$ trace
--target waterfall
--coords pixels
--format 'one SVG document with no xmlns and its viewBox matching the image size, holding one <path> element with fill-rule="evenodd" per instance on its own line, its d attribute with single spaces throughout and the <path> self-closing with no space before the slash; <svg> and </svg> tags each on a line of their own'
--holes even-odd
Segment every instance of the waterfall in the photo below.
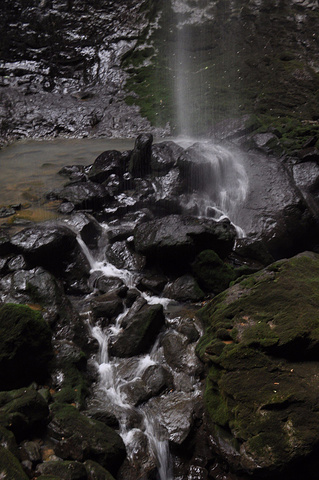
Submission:
<svg viewBox="0 0 319 480">
<path fill-rule="evenodd" d="M 128 420 L 134 413 L 135 407 L 129 401 L 125 392 L 125 386 L 141 378 L 147 367 L 157 364 L 157 357 L 158 343 L 155 342 L 152 351 L 135 359 L 135 365 L 131 370 L 129 378 L 124 378 L 121 374 L 122 363 L 120 359 L 109 357 L 109 341 L 115 338 L 121 330 L 121 324 L 129 309 L 125 309 L 115 320 L 115 324 L 103 329 L 98 325 L 92 325 L 89 321 L 89 327 L 92 337 L 98 341 L 99 349 L 94 359 L 94 363 L 99 375 L 99 382 L 96 394 L 102 404 L 113 410 L 120 424 L 120 434 L 126 446 L 128 458 L 134 461 L 134 456 L 139 449 L 140 435 L 144 435 L 147 439 L 149 454 L 156 461 L 158 480 L 173 480 L 172 461 L 170 456 L 168 439 L 163 438 L 161 429 L 157 426 L 156 419 L 146 410 L 140 408 L 141 421 L 139 427 L 131 429 L 128 425 Z M 124 269 L 119 269 L 104 260 L 96 261 L 90 250 L 78 235 L 78 242 L 91 267 L 91 272 L 98 271 L 107 276 L 120 278 L 129 287 L 135 285 L 134 275 Z M 156 304 L 160 303 L 166 308 L 171 299 L 150 296 L 140 291 L 141 296 L 150 304 Z"/>
<path fill-rule="evenodd" d="M 208 24 L 212 17 L 210 2 L 200 2 L 196 5 L 188 0 L 172 0 L 172 5 L 177 21 L 177 31 L 174 68 L 175 74 L 174 90 L 177 120 L 176 130 L 180 136 L 175 140 L 183 147 L 195 144 L 197 157 L 204 166 L 203 170 L 197 169 L 196 173 L 204 177 L 208 175 L 203 193 L 190 196 L 187 200 L 185 206 L 196 203 L 199 216 L 213 216 L 217 221 L 228 217 L 236 228 L 238 237 L 244 237 L 245 233 L 238 223 L 240 208 L 248 194 L 248 178 L 244 165 L 244 161 L 239 152 L 234 152 L 223 146 L 214 144 L 203 136 L 202 126 L 207 122 L 206 127 L 213 124 L 216 119 L 212 118 L 214 109 L 204 100 L 211 97 L 209 91 L 214 88 L 214 79 L 209 54 L 205 52 L 211 48 L 209 34 L 206 30 Z"/>
</svg>

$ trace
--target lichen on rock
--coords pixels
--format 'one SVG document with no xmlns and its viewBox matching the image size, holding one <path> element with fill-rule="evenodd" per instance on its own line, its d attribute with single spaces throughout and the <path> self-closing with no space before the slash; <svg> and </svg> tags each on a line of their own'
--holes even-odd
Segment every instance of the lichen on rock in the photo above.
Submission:
<svg viewBox="0 0 319 480">
<path fill-rule="evenodd" d="M 226 456 L 234 468 L 258 475 L 271 472 L 275 475 L 286 472 L 314 450 L 319 444 L 319 422 L 317 393 L 319 386 L 318 380 L 319 370 L 318 354 L 319 340 L 319 254 L 306 252 L 292 258 L 279 261 L 255 274 L 241 278 L 230 288 L 216 297 L 201 310 L 200 315 L 206 324 L 206 332 L 198 344 L 197 353 L 209 368 L 206 385 L 205 402 L 211 430 L 219 450 Z"/>
</svg>

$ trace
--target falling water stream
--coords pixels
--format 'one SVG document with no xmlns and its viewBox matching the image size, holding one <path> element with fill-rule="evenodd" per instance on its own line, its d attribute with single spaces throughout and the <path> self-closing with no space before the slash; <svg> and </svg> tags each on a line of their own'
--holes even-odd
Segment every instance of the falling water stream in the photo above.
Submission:
<svg viewBox="0 0 319 480">
<path fill-rule="evenodd" d="M 115 413 L 120 425 L 120 433 L 126 446 L 128 458 L 134 463 L 135 457 L 139 455 L 139 451 L 141 447 L 141 435 L 147 439 L 147 445 L 143 447 L 148 449 L 150 458 L 153 458 L 156 464 L 159 480 L 173 480 L 172 463 L 170 455 L 167 434 L 163 436 L 163 429 L 161 425 L 161 419 L 155 418 L 147 407 L 138 409 L 138 415 L 140 419 L 138 427 L 130 428 L 130 420 L 137 410 L 127 397 L 124 387 L 135 382 L 141 378 L 147 367 L 163 362 L 163 356 L 159 353 L 158 342 L 154 343 L 152 350 L 148 353 L 137 357 L 132 360 L 129 376 L 122 374 L 123 364 L 127 361 L 116 357 L 110 358 L 109 353 L 109 342 L 121 332 L 121 323 L 129 311 L 125 307 L 123 312 L 117 317 L 113 325 L 103 328 L 99 325 L 92 325 L 89 320 L 90 332 L 99 344 L 99 351 L 93 360 L 99 375 L 99 380 L 95 394 L 95 402 L 101 401 L 103 408 L 108 408 Z M 105 260 L 95 260 L 92 254 L 81 238 L 77 239 L 91 267 L 91 273 L 98 272 L 101 276 L 121 279 L 128 288 L 136 287 L 137 276 L 125 269 L 119 269 Z M 150 305 L 161 303 L 165 308 L 172 300 L 165 298 L 153 297 L 140 292 Z M 104 229 L 107 233 L 108 227 L 104 223 Z"/>
</svg>

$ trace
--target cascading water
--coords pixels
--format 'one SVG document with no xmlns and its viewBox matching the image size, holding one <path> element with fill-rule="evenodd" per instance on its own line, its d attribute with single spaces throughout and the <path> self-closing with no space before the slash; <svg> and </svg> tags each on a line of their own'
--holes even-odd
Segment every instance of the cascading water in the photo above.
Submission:
<svg viewBox="0 0 319 480">
<path fill-rule="evenodd" d="M 243 160 L 238 152 L 234 153 L 226 147 L 213 144 L 210 140 L 196 138 L 203 135 L 202 126 L 203 120 L 207 115 L 208 124 L 212 123 L 213 119 L 209 117 L 212 111 L 208 109 L 205 100 L 208 95 L 209 90 L 213 88 L 212 77 L 209 71 L 212 67 L 205 55 L 205 46 L 209 39 L 206 30 L 206 25 L 211 17 L 209 2 L 201 2 L 196 6 L 188 0 L 172 0 L 172 6 L 177 18 L 177 37 L 174 68 L 175 76 L 174 86 L 175 92 L 177 124 L 176 129 L 180 136 L 175 140 L 183 146 L 189 146 L 193 151 L 197 161 L 204 165 L 203 170 L 197 169 L 196 174 L 205 177 L 205 183 L 202 195 L 191 195 L 186 201 L 186 206 L 195 202 L 200 216 L 212 216 L 218 220 L 228 217 L 235 226 L 239 237 L 244 237 L 244 232 L 238 223 L 239 219 L 239 210 L 248 193 L 248 177 L 245 170 Z M 196 35 L 193 31 L 196 26 Z"/>
<path fill-rule="evenodd" d="M 92 337 L 96 339 L 99 345 L 99 350 L 93 361 L 99 376 L 99 380 L 94 392 L 93 403 L 113 412 L 119 421 L 119 432 L 126 446 L 128 458 L 132 464 L 138 464 L 141 453 L 141 449 L 148 452 L 148 457 L 151 464 L 156 466 L 158 480 L 174 480 L 172 461 L 169 450 L 168 433 L 162 425 L 162 421 L 160 417 L 155 416 L 151 408 L 142 404 L 137 409 L 128 392 L 131 386 L 135 389 L 136 382 L 140 382 L 145 371 L 151 366 L 159 366 L 165 364 L 165 360 L 159 344 L 159 340 L 155 341 L 153 347 L 149 353 L 132 357 L 128 360 L 109 356 L 109 344 L 116 339 L 122 328 L 122 323 L 127 315 L 128 309 L 124 308 L 123 312 L 118 315 L 113 325 L 109 325 L 103 328 L 100 324 L 92 324 L 88 313 L 88 322 Z M 91 273 L 98 272 L 105 277 L 120 278 L 128 288 L 136 287 L 137 277 L 129 271 L 118 269 L 105 260 L 95 260 L 93 254 L 79 236 L 78 242 L 91 267 Z M 165 298 L 155 297 L 139 292 L 149 305 L 161 303 L 165 308 L 172 300 Z M 178 375 L 173 372 L 171 368 L 165 365 L 176 376 L 174 390 L 178 391 L 179 385 Z M 195 399 L 199 392 L 193 385 L 189 388 L 194 390 L 192 394 Z M 172 323 L 172 319 L 167 319 L 167 328 Z M 108 228 L 104 224 L 104 231 L 107 235 Z M 193 379 L 189 377 L 189 383 L 193 384 Z M 144 465 L 140 468 L 149 468 Z"/>
</svg>

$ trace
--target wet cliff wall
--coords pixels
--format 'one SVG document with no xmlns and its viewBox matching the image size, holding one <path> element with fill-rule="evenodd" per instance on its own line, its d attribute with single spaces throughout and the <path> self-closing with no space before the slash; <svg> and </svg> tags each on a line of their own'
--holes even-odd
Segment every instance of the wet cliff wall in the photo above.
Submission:
<svg viewBox="0 0 319 480">
<path fill-rule="evenodd" d="M 184 116 L 191 117 L 194 133 L 206 134 L 212 131 L 213 125 L 224 119 L 249 113 L 257 115 L 262 124 L 275 126 L 279 130 L 290 129 L 292 138 L 298 136 L 300 130 L 310 129 L 310 134 L 317 132 L 319 113 L 319 40 L 318 36 L 319 16 L 318 0 L 126 0 L 122 2 L 96 0 L 91 2 L 80 0 L 2 0 L 0 54 L 0 118 L 2 135 L 21 136 L 65 135 L 86 136 L 130 136 L 153 125 L 162 129 L 159 133 L 178 132 L 177 78 L 182 78 L 187 85 Z"/>
</svg>

